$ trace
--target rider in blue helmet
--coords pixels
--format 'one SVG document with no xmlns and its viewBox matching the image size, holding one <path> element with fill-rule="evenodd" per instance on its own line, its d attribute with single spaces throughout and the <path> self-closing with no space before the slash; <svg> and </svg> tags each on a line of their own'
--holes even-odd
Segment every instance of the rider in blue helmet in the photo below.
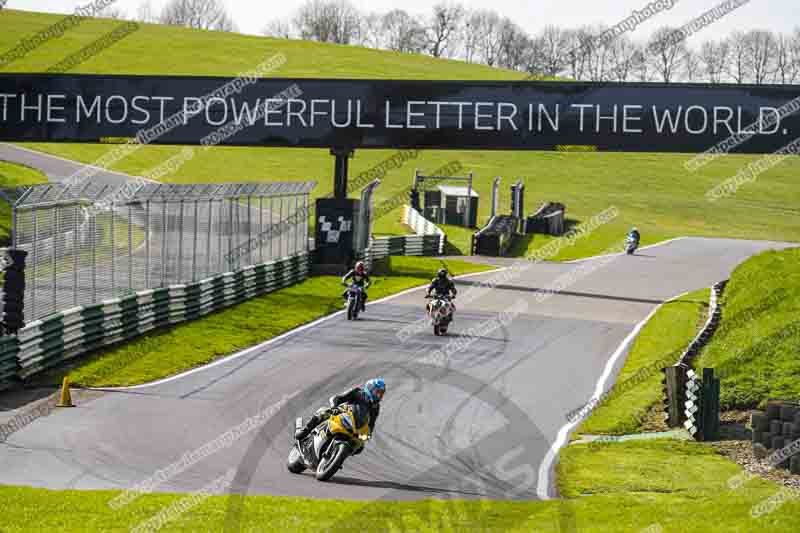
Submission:
<svg viewBox="0 0 800 533">
<path fill-rule="evenodd" d="M 336 412 L 338 406 L 344 404 L 361 405 L 367 408 L 369 413 L 369 425 L 370 435 L 374 430 L 374 426 L 380 411 L 380 404 L 386 389 L 385 381 L 381 377 L 368 380 L 362 387 L 357 386 L 341 394 L 329 398 L 329 407 L 320 408 L 308 421 L 304 427 L 298 430 L 294 435 L 297 440 L 304 440 L 313 429 Z"/>
</svg>

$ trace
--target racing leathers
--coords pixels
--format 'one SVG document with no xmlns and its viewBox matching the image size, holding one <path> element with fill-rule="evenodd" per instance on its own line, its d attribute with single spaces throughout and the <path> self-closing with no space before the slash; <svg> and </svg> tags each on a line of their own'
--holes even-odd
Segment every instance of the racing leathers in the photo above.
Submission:
<svg viewBox="0 0 800 533">
<path fill-rule="evenodd" d="M 368 296 L 366 290 L 371 284 L 371 278 L 365 271 L 360 273 L 355 269 L 351 269 L 342 279 L 342 284 L 348 287 L 348 282 L 352 280 L 352 284 L 359 286 L 362 290 L 362 300 L 361 311 L 365 311 L 365 306 Z M 347 289 L 342 294 L 343 298 L 346 298 L 347 294 Z"/>
<path fill-rule="evenodd" d="M 370 401 L 366 393 L 362 387 L 355 387 L 345 392 L 332 397 L 329 401 L 329 407 L 323 407 L 317 410 L 313 416 L 308 421 L 304 427 L 295 434 L 295 439 L 300 440 L 305 439 L 315 427 L 332 416 L 337 413 L 339 406 L 343 404 L 360 405 L 366 408 L 369 414 L 368 426 L 369 424 L 370 435 L 373 433 L 376 422 L 380 412 L 380 405 L 379 401 Z"/>
</svg>

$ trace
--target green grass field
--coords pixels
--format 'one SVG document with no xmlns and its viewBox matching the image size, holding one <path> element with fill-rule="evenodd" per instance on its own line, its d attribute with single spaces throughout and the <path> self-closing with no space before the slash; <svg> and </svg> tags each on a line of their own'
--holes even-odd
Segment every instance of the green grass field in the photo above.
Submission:
<svg viewBox="0 0 800 533">
<path fill-rule="evenodd" d="M 48 181 L 46 176 L 37 170 L 25 166 L 4 161 L 0 161 L 0 188 L 10 188 L 34 184 L 45 183 Z M 0 198 L 0 246 L 8 246 L 10 243 L 10 238 L 12 222 L 11 205 L 4 199 Z"/>
<path fill-rule="evenodd" d="M 76 385 L 91 387 L 136 385 L 166 377 L 212 361 L 221 357 L 267 340 L 306 323 L 342 309 L 341 280 L 335 276 L 315 276 L 290 287 L 258 297 L 200 319 L 150 333 L 114 348 L 80 359 L 75 363 L 33 379 L 34 383 L 57 385 L 65 375 Z M 370 300 L 375 300 L 410 288 L 428 284 L 441 263 L 438 259 L 415 257 L 392 257 L 386 267 L 377 270 L 373 278 L 373 286 L 368 290 Z M 494 268 L 460 261 L 447 261 L 447 267 L 453 275 L 485 271 Z"/>
<path fill-rule="evenodd" d="M 720 328 L 703 351 L 696 364 L 701 367 L 714 367 L 721 380 L 721 407 L 726 408 L 751 408 L 764 403 L 769 398 L 800 400 L 800 286 L 800 248 L 783 251 L 763 253 L 746 261 L 735 270 L 723 297 L 722 320 Z"/>
<path fill-rule="evenodd" d="M 401 194 L 409 187 L 416 167 L 428 173 L 452 161 L 460 161 L 464 172 L 473 171 L 480 199 L 479 224 L 485 223 L 489 214 L 491 180 L 502 175 L 500 207 L 508 212 L 510 184 L 520 178 L 526 182 L 526 208 L 530 213 L 543 201 L 563 201 L 569 218 L 579 222 L 614 205 L 621 215 L 576 246 L 567 249 L 555 259 L 569 259 L 598 253 L 621 238 L 632 224 L 641 228 L 644 244 L 680 235 L 693 235 L 800 241 L 800 189 L 796 185 L 800 158 L 790 158 L 745 186 L 734 196 L 709 205 L 703 194 L 758 156 L 727 156 L 690 175 L 682 166 L 689 156 L 681 154 L 572 153 L 489 151 L 427 151 L 386 175 L 377 191 L 377 203 Z M 354 47 L 273 39 L 145 25 L 141 29 L 73 70 L 80 73 L 234 75 L 256 65 L 264 57 L 282 51 L 289 60 L 274 75 L 292 77 L 435 79 L 521 79 L 520 73 L 421 56 L 386 52 Z M 331 193 L 333 161 L 327 150 L 218 147 L 207 150 L 197 150 L 194 158 L 165 180 L 178 183 L 233 181 L 318 180 L 317 197 Z M 88 20 L 75 29 L 37 49 L 2 71 L 32 72 L 41 71 L 115 26 L 112 20 Z M 6 10 L 0 15 L 0 50 L 9 48 L 20 39 L 57 20 L 57 16 Z M 180 151 L 178 146 L 147 146 L 117 164 L 113 169 L 139 175 Z M 54 144 L 29 144 L 33 148 L 84 162 L 93 162 L 110 147 L 99 145 Z M 391 150 L 359 150 L 351 162 L 350 176 L 356 176 L 393 154 Z M 374 233 L 394 234 L 405 231 L 397 208 L 375 223 Z M 453 231 L 449 238 L 457 249 L 468 253 L 470 231 Z M 526 254 L 548 242 L 546 238 L 538 237 L 517 247 L 518 254 Z"/>
</svg>

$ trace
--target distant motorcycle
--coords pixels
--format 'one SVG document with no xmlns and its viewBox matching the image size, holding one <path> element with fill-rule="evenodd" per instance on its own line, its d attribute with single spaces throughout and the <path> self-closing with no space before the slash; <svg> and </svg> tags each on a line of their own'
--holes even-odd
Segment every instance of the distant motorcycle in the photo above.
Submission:
<svg viewBox="0 0 800 533">
<path fill-rule="evenodd" d="M 626 253 L 631 256 L 637 249 L 639 245 L 639 241 L 629 235 L 626 240 Z"/>
<path fill-rule="evenodd" d="M 427 299 L 432 299 L 427 308 L 429 318 L 433 327 L 435 336 L 445 335 L 452 320 L 455 307 L 451 300 L 445 297 L 438 297 L 426 296 Z"/>
<path fill-rule="evenodd" d="M 302 441 L 296 441 L 289 452 L 287 467 L 290 472 L 298 474 L 308 469 L 314 470 L 316 479 L 320 481 L 327 481 L 341 468 L 346 458 L 363 451 L 364 445 L 370 438 L 368 410 L 362 406 L 345 404 L 337 409 L 336 413 L 327 420 L 321 423 Z M 303 421 L 301 417 L 296 419 L 296 429 L 303 428 Z"/>
<path fill-rule="evenodd" d="M 363 296 L 363 288 L 354 284 L 348 286 L 346 293 L 346 297 L 345 306 L 347 310 L 347 320 L 356 320 L 360 311 L 361 311 Z"/>
</svg>

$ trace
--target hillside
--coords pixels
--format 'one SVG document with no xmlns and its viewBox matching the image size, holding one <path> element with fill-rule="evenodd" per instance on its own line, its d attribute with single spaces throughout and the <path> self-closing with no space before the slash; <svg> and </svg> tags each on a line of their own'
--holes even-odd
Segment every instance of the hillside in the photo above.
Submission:
<svg viewBox="0 0 800 533">
<path fill-rule="evenodd" d="M 658 154 L 455 151 L 428 150 L 398 169 L 388 171 L 376 193 L 378 203 L 406 193 L 416 168 L 428 173 L 451 162 L 460 162 L 464 172 L 473 171 L 480 200 L 479 223 L 485 222 L 489 216 L 491 180 L 502 175 L 500 210 L 508 211 L 510 183 L 522 178 L 526 183 L 526 210 L 531 211 L 544 200 L 566 202 L 570 219 L 579 222 L 614 205 L 620 210 L 620 216 L 574 248 L 567 248 L 558 258 L 565 259 L 599 252 L 618 240 L 633 224 L 641 228 L 644 244 L 680 235 L 692 235 L 800 241 L 800 187 L 796 186 L 800 157 L 787 160 L 740 189 L 736 195 L 709 205 L 703 194 L 759 156 L 725 156 L 691 175 L 682 167 L 687 155 Z M 142 24 L 140 29 L 71 71 L 76 73 L 233 75 L 251 68 L 268 55 L 283 51 L 288 60 L 275 76 L 310 77 L 362 77 L 432 79 L 521 79 L 523 74 L 460 62 L 346 46 L 264 38 Z M 331 193 L 333 160 L 325 149 L 216 148 L 195 151 L 194 158 L 163 180 L 175 182 L 254 181 L 313 179 L 320 183 L 315 193 L 320 196 Z M 85 20 L 80 26 L 44 45 L 0 72 L 43 71 L 120 24 L 116 20 Z M 0 49 L 9 49 L 19 40 L 59 20 L 59 16 L 4 10 L 0 15 Z M 117 164 L 113 169 L 140 175 L 179 152 L 178 146 L 147 146 Z M 28 144 L 33 148 L 90 164 L 110 148 L 104 145 Z M 355 176 L 393 155 L 391 150 L 358 150 L 350 165 L 350 175 Z M 396 233 L 406 231 L 398 221 L 400 211 L 396 209 L 375 224 L 375 233 Z M 449 228 L 449 237 L 460 250 L 468 252 L 469 231 Z M 520 254 L 547 243 L 544 237 L 518 246 Z"/>
</svg>

